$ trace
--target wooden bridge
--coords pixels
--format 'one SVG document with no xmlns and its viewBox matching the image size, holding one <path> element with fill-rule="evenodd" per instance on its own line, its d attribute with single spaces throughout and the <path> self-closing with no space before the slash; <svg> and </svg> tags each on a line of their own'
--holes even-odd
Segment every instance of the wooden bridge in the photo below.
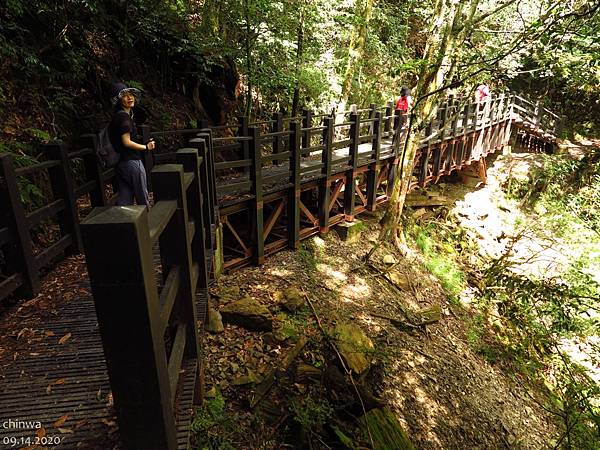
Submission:
<svg viewBox="0 0 600 450">
<path fill-rule="evenodd" d="M 304 111 L 302 116 L 286 118 L 277 112 L 270 121 L 250 122 L 243 116 L 235 126 L 156 132 L 143 127 L 144 141 L 154 136 L 161 150 L 144 158 L 155 205 L 148 211 L 143 207 L 112 207 L 114 170 L 102 171 L 93 152 L 95 136 L 83 137 L 83 148 L 68 151 L 63 145 L 45 145 L 46 160 L 32 166 L 15 168 L 9 155 L 0 155 L 0 296 L 34 297 L 40 290 L 40 273 L 58 258 L 85 251 L 89 280 L 81 280 L 81 287 L 94 293 L 64 304 L 44 325 L 47 338 L 32 345 L 29 354 L 2 359 L 0 371 L 0 438 L 5 446 L 57 445 L 61 448 L 110 448 L 118 444 L 125 448 L 156 449 L 188 448 L 193 406 L 202 396 L 202 335 L 211 273 L 253 262 L 261 264 L 265 257 L 283 248 L 297 248 L 301 240 L 384 204 L 395 176 L 408 117 L 397 115 L 390 105 L 345 113 L 343 121 L 336 124 L 334 117 Z M 447 100 L 429 125 L 416 156 L 412 186 L 424 186 L 465 167 L 506 146 L 521 146 L 530 151 L 548 151 L 558 128 L 558 116 L 513 94 L 499 96 L 481 104 Z M 20 200 L 24 178 L 53 193 L 46 205 L 30 209 Z M 35 239 L 38 226 L 55 217 L 56 236 L 52 244 L 43 248 Z M 105 397 L 111 389 L 115 406 Z"/>
</svg>

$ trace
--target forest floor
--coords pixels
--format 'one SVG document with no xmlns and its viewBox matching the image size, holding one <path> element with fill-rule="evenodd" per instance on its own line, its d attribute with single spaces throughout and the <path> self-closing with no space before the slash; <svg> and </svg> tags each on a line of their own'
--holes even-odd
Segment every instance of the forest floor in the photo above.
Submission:
<svg viewBox="0 0 600 450">
<path fill-rule="evenodd" d="M 211 288 L 211 305 L 216 311 L 241 298 L 250 297 L 265 306 L 274 326 L 272 332 L 256 332 L 226 322 L 223 333 L 204 333 L 206 399 L 193 424 L 198 448 L 268 449 L 283 448 L 371 448 L 371 432 L 359 422 L 366 409 L 387 407 L 392 411 L 417 449 L 536 449 L 553 448 L 560 433 L 557 417 L 546 410 L 548 389 L 521 374 L 519 368 L 505 362 L 501 364 L 484 351 L 483 338 L 473 331 L 477 315 L 471 304 L 474 292 L 467 288 L 458 295 L 448 295 L 439 279 L 432 275 L 421 253 L 415 248 L 402 255 L 389 245 L 380 246 L 367 264 L 362 258 L 378 240 L 378 214 L 365 213 L 359 217 L 363 224 L 359 242 L 350 243 L 339 238 L 336 232 L 304 241 L 299 252 L 283 251 L 268 259 L 262 267 L 248 267 L 220 277 Z M 487 185 L 475 188 L 448 182 L 434 188 L 450 200 L 451 207 L 412 211 L 411 223 L 442 228 L 458 222 L 480 253 L 498 256 L 512 227 L 527 215 L 516 201 L 505 198 L 507 174 L 517 177 L 539 163 L 540 155 L 519 154 L 498 157 L 489 168 Z M 79 283 L 85 276 L 84 257 L 74 256 L 59 264 L 43 281 L 43 294 L 3 311 L 0 327 L 0 362 L 7 365 L 29 346 L 28 331 L 43 327 L 43 318 L 55 313 L 57 306 L 87 293 Z M 367 355 L 370 368 L 362 376 L 349 376 L 336 351 L 341 347 L 332 328 L 341 322 L 357 325 L 372 342 L 360 351 Z M 560 264 L 561 249 L 532 241 L 521 250 L 522 256 L 533 252 L 548 251 L 546 260 Z M 434 310 L 442 313 L 428 324 L 419 321 L 421 312 Z M 302 299 L 293 309 L 286 305 L 290 291 Z"/>
<path fill-rule="evenodd" d="M 475 290 L 467 288 L 455 298 L 446 294 L 439 280 L 432 275 L 418 249 L 401 256 L 390 246 L 381 246 L 366 265 L 362 258 L 378 240 L 378 215 L 361 215 L 364 227 L 359 243 L 344 242 L 335 232 L 303 242 L 300 252 L 285 251 L 273 256 L 261 268 L 249 267 L 221 277 L 213 288 L 213 307 L 217 310 L 230 301 L 249 296 L 268 308 L 274 319 L 274 328 L 283 335 L 279 341 L 273 339 L 273 333 L 257 333 L 226 323 L 224 333 L 207 335 L 208 362 L 206 379 L 210 394 L 223 400 L 219 410 L 222 421 L 204 423 L 199 429 L 203 445 L 239 448 L 300 448 L 299 441 L 307 448 L 342 448 L 341 441 L 336 442 L 340 429 L 354 437 L 354 448 L 370 447 L 368 434 L 358 429 L 355 419 L 363 414 L 362 406 L 338 393 L 349 387 L 331 382 L 330 366 L 341 366 L 333 349 L 335 338 L 329 330 L 342 321 L 357 324 L 373 342 L 371 371 L 357 381 L 372 407 L 384 404 L 391 408 L 417 449 L 493 449 L 508 448 L 531 449 L 554 448 L 560 433 L 556 415 L 548 412 L 548 390 L 540 383 L 535 383 L 509 362 L 498 363 L 477 330 L 477 310 L 470 306 Z M 451 208 L 413 211 L 416 222 L 437 227 L 460 225 L 480 256 L 500 258 L 517 226 L 528 220 L 528 211 L 503 192 L 510 178 L 526 177 L 531 169 L 542 164 L 542 155 L 515 154 L 496 158 L 489 167 L 487 184 L 474 189 L 452 182 L 433 187 L 450 200 Z M 532 237 L 520 240 L 513 252 L 521 260 L 520 271 L 545 272 L 559 268 L 566 250 Z M 258 383 L 292 349 L 300 336 L 308 336 L 308 343 L 264 399 L 254 408 L 249 407 L 256 394 Z M 295 313 L 287 313 L 281 302 L 288 289 L 298 290 L 310 304 Z M 410 321 L 420 310 L 440 306 L 441 320 L 422 326 Z M 569 150 L 576 159 L 583 148 L 575 145 Z M 268 415 L 261 412 L 261 403 L 267 404 Z M 381 316 L 398 319 L 394 323 Z M 306 365 L 318 369 L 308 372 Z M 234 429 L 225 425 L 235 423 Z"/>
</svg>

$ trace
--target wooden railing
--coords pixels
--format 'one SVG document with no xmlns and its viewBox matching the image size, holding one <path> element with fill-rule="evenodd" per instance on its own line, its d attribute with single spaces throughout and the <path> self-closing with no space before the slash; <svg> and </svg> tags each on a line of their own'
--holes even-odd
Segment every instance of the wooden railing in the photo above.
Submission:
<svg viewBox="0 0 600 450">
<path fill-rule="evenodd" d="M 337 114 L 343 121 L 336 123 L 332 114 L 316 114 L 306 110 L 293 119 L 276 112 L 268 121 L 250 122 L 247 117 L 240 117 L 236 125 L 213 127 L 212 131 L 223 136 L 212 139 L 204 122 L 198 129 L 152 132 L 146 127 L 141 127 L 144 143 L 153 137 L 161 144 L 156 154 L 146 153 L 143 161 L 148 174 L 156 164 L 175 161 L 174 145 L 185 146 L 190 139 L 207 139 L 211 161 L 209 178 L 218 178 L 217 186 L 210 185 L 210 216 L 205 218 L 205 226 L 217 221 L 217 204 L 221 208 L 227 229 L 227 215 L 246 199 L 253 198 L 255 214 L 276 188 L 289 191 L 288 208 L 298 204 L 301 223 L 299 233 L 301 237 L 327 228 L 343 218 L 352 218 L 356 209 L 373 209 L 377 199 L 386 199 L 380 186 L 391 185 L 395 172 L 395 165 L 408 116 L 395 116 L 392 104 Z M 82 138 L 82 147 L 69 153 L 63 145 L 48 145 L 42 153 L 46 160 L 32 166 L 16 168 L 8 155 L 0 156 L 0 175 L 0 300 L 17 291 L 18 296 L 31 297 L 39 293 L 39 273 L 55 259 L 81 250 L 79 222 L 92 207 L 113 205 L 115 200 L 114 169 L 102 171 L 94 154 L 95 136 L 87 135 Z M 515 126 L 520 127 L 530 149 L 541 149 L 559 132 L 560 120 L 556 114 L 515 94 L 499 95 L 484 104 L 452 98 L 440 105 L 436 116 L 428 126 L 416 158 L 413 186 L 426 184 L 507 143 Z M 38 185 L 44 176 L 53 196 L 45 205 L 35 210 L 27 210 L 21 199 L 21 176 Z M 294 197 L 298 191 L 298 183 L 332 178 L 331 182 L 319 189 L 319 208 L 312 210 Z M 35 227 L 46 219 L 57 220 L 59 236 L 52 245 L 45 247 L 32 242 Z M 284 210 L 279 206 L 275 215 L 266 217 L 263 226 L 267 253 L 288 241 L 291 247 L 297 246 L 297 237 L 274 239 L 273 221 Z M 362 195 L 356 190 L 346 190 L 344 184 L 367 167 L 368 188 Z M 263 251 L 251 249 L 262 245 L 256 234 L 252 246 L 241 244 L 238 258 L 246 259 L 253 253 L 261 261 Z M 362 200 L 356 206 L 353 192 Z M 337 206 L 343 193 L 343 207 Z M 148 177 L 149 188 L 152 189 L 152 177 Z M 173 137 L 178 143 L 166 142 Z M 82 200 L 89 195 L 89 203 Z M 240 242 L 246 238 L 236 236 Z M 299 234 L 292 230 L 290 236 Z"/>
<path fill-rule="evenodd" d="M 201 365 L 201 348 L 196 325 L 205 321 L 208 296 L 208 275 L 212 254 L 211 223 L 205 220 L 211 213 L 209 161 L 204 140 L 196 140 L 197 147 L 176 151 L 176 164 L 158 165 L 151 171 L 155 205 L 148 211 L 144 206 L 98 208 L 82 223 L 81 227 L 88 269 L 121 436 L 125 448 L 174 449 L 187 442 L 192 400 L 198 400 Z M 153 250 L 157 245 L 160 257 L 159 268 L 154 265 Z M 155 279 L 159 269 L 161 282 Z"/>
</svg>

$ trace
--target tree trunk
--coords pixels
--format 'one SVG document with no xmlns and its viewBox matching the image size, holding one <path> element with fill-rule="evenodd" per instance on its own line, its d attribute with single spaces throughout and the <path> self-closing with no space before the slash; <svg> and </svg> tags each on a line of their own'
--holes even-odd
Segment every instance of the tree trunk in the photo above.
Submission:
<svg viewBox="0 0 600 450">
<path fill-rule="evenodd" d="M 351 89 L 356 67 L 360 62 L 363 57 L 369 23 L 372 16 L 373 6 L 373 0 L 359 0 L 356 6 L 356 15 L 358 19 L 358 25 L 356 25 L 351 37 L 348 53 L 348 59 L 345 70 L 342 87 L 341 97 L 338 103 L 337 111 L 344 111 L 346 106 Z"/>
</svg>

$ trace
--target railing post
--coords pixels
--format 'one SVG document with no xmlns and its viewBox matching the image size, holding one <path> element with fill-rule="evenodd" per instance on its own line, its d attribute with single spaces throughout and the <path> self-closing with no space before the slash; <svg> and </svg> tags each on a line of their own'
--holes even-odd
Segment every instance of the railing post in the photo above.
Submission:
<svg viewBox="0 0 600 450">
<path fill-rule="evenodd" d="M 305 130 L 302 135 L 302 148 L 309 148 L 311 145 L 311 138 L 312 132 L 308 129 L 312 127 L 312 116 L 313 114 L 311 110 L 303 109 L 302 127 L 306 129 Z"/>
<path fill-rule="evenodd" d="M 120 433 L 125 449 L 175 449 L 177 445 L 174 415 L 172 410 L 174 393 L 170 391 L 166 356 L 162 332 L 157 325 L 160 319 L 160 307 L 153 266 L 152 247 L 149 237 L 148 212 L 144 206 L 112 207 L 88 217 L 81 225 L 88 272 L 116 410 Z"/>
<path fill-rule="evenodd" d="M 186 324 L 186 337 L 185 356 L 189 358 L 198 358 L 200 354 L 196 330 L 196 320 L 206 318 L 197 316 L 195 305 L 195 279 L 203 289 L 207 287 L 207 279 L 203 248 L 203 236 L 201 232 L 194 233 L 194 241 L 201 245 L 192 246 L 192 238 L 193 226 L 197 230 L 202 229 L 203 225 L 199 216 L 199 222 L 190 222 L 187 193 L 183 183 L 184 167 L 179 164 L 166 164 L 157 166 L 152 173 L 154 188 L 155 202 L 177 200 L 177 209 L 159 238 L 161 259 L 164 277 L 166 277 L 171 269 L 178 266 L 180 275 L 177 299 L 174 308 L 176 316 L 176 321 Z M 178 155 L 179 159 L 184 159 L 194 175 L 198 175 L 196 150 L 192 150 L 192 155 L 184 154 Z M 197 178 L 188 188 L 194 190 L 192 197 L 195 202 L 194 208 L 199 211 L 199 185 Z M 194 246 L 195 251 L 196 261 L 192 256 Z"/>
<path fill-rule="evenodd" d="M 380 169 L 379 165 L 381 141 L 382 119 L 382 112 L 376 112 L 373 124 L 372 157 L 375 161 L 370 164 L 367 174 L 367 210 L 371 211 L 375 211 L 377 198 L 377 179 Z"/>
<path fill-rule="evenodd" d="M 156 149 L 155 146 L 155 150 L 143 152 L 143 163 L 146 171 L 147 177 L 147 187 L 148 191 L 153 191 L 152 182 L 150 174 L 154 166 L 154 153 Z M 142 144 L 147 144 L 150 140 L 150 129 L 148 125 L 141 125 L 142 137 Z"/>
<path fill-rule="evenodd" d="M 462 125 L 461 130 L 461 138 L 458 151 L 457 160 L 456 159 L 458 168 L 462 167 L 464 163 L 464 157 L 468 143 L 469 135 L 468 137 L 469 123 L 469 118 L 472 105 L 470 102 L 467 102 L 463 109 Z"/>
<path fill-rule="evenodd" d="M 212 131 L 209 129 L 204 129 L 200 134 L 199 132 L 198 137 L 204 139 L 206 143 L 207 157 L 207 169 L 209 180 L 208 186 L 210 190 L 209 198 L 213 201 L 209 202 L 211 222 L 214 224 L 217 220 L 217 208 L 218 202 L 216 188 L 215 162 L 213 141 L 212 140 Z"/>
<path fill-rule="evenodd" d="M 252 183 L 252 191 L 254 195 L 251 212 L 251 222 L 253 231 L 252 236 L 255 263 L 259 265 L 264 264 L 264 238 L 263 195 L 262 168 L 262 158 L 260 144 L 260 131 L 258 127 L 249 127 L 249 133 L 251 137 L 250 146 L 250 158 L 252 162 L 250 175 Z"/>
<path fill-rule="evenodd" d="M 300 167 L 301 145 L 301 123 L 294 121 L 290 123 L 291 132 L 290 141 L 290 150 L 291 154 L 290 161 L 290 168 L 291 177 L 290 181 L 291 185 L 288 203 L 288 246 L 293 249 L 299 249 L 300 239 L 299 233 L 300 229 L 300 212 L 301 180 Z"/>
<path fill-rule="evenodd" d="M 321 162 L 322 162 L 323 166 L 321 170 L 322 178 L 319 188 L 318 199 L 319 206 L 318 211 L 319 217 L 319 230 L 321 233 L 325 233 L 329 231 L 329 217 L 330 185 L 331 167 L 332 151 L 334 118 L 327 116 L 323 121 L 325 129 L 323 131 L 323 146 Z"/>
<path fill-rule="evenodd" d="M 283 131 L 283 114 L 280 112 L 274 112 L 272 118 L 273 121 L 271 129 L 272 132 L 277 133 Z M 283 151 L 283 147 L 282 136 L 277 135 L 273 139 L 273 154 L 277 154 Z M 275 165 L 279 165 L 281 161 L 276 160 L 272 162 Z"/>
<path fill-rule="evenodd" d="M 385 113 L 386 119 L 384 125 L 384 132 L 388 133 L 390 131 L 392 123 L 392 117 L 391 117 L 394 111 L 394 106 L 393 102 L 388 102 L 386 106 Z"/>
<path fill-rule="evenodd" d="M 16 273 L 22 274 L 22 284 L 17 290 L 18 295 L 27 298 L 32 298 L 40 292 L 40 280 L 33 256 L 32 243 L 25 211 L 20 199 L 20 194 L 11 156 L 3 153 L 0 157 L 0 212 L 3 216 L 1 223 L 9 228 L 14 239 L 2 247 L 9 274 Z"/>
<path fill-rule="evenodd" d="M 107 199 L 104 187 L 104 181 L 102 173 L 102 170 L 95 152 L 98 137 L 94 134 L 87 134 L 82 136 L 80 140 L 82 145 L 93 150 L 90 154 L 83 156 L 84 168 L 87 180 L 94 180 L 96 184 L 94 189 L 90 191 L 90 201 L 92 207 L 96 207 L 105 206 L 107 203 Z"/>
<path fill-rule="evenodd" d="M 354 220 L 355 206 L 355 180 L 358 163 L 358 152 L 360 136 L 360 115 L 353 111 L 350 115 L 350 120 L 351 124 L 349 133 L 351 141 L 349 148 L 349 153 L 350 159 L 348 164 L 352 167 L 346 173 L 345 179 L 344 196 L 344 210 L 345 220 L 350 222 Z"/>
<path fill-rule="evenodd" d="M 201 207 L 202 209 L 202 220 L 204 224 L 205 234 L 205 248 L 209 250 L 214 248 L 212 238 L 212 227 L 214 218 L 213 203 L 213 198 L 211 198 L 210 177 L 209 165 L 210 161 L 208 155 L 208 151 L 207 144 L 204 138 L 194 138 L 189 141 L 189 145 L 193 148 L 197 150 L 198 154 L 202 159 L 199 169 L 200 182 L 202 197 Z M 185 171 L 191 170 L 184 164 Z"/>
<path fill-rule="evenodd" d="M 182 165 L 185 173 L 193 174 L 194 179 L 188 189 L 188 214 L 194 225 L 196 231 L 191 241 L 192 261 L 199 265 L 199 273 L 197 285 L 200 289 L 208 289 L 208 274 L 210 270 L 207 258 L 207 249 L 206 245 L 210 242 L 210 221 L 206 221 L 209 217 L 205 218 L 205 212 L 204 205 L 209 199 L 204 197 L 203 193 L 210 193 L 206 190 L 205 177 L 205 145 L 203 141 L 199 148 L 186 148 L 178 150 L 176 154 L 176 159 L 177 163 Z M 201 316 L 204 321 L 206 311 L 201 311 Z"/>
<path fill-rule="evenodd" d="M 59 161 L 60 165 L 48 169 L 52 192 L 55 199 L 62 199 L 65 204 L 65 209 L 57 214 L 58 222 L 62 236 L 72 235 L 72 244 L 66 252 L 71 254 L 80 253 L 83 248 L 80 230 L 73 182 L 71 176 L 70 162 L 67 153 L 66 147 L 62 144 L 50 144 L 44 145 L 44 152 L 50 159 Z"/>
<path fill-rule="evenodd" d="M 246 116 L 238 116 L 238 128 L 237 137 L 245 137 L 249 136 L 248 130 L 249 124 L 249 118 Z M 242 159 L 246 160 L 249 159 L 249 142 L 246 140 L 242 140 L 240 144 L 242 148 Z M 248 173 L 249 168 L 244 167 L 244 173 Z"/>
</svg>

